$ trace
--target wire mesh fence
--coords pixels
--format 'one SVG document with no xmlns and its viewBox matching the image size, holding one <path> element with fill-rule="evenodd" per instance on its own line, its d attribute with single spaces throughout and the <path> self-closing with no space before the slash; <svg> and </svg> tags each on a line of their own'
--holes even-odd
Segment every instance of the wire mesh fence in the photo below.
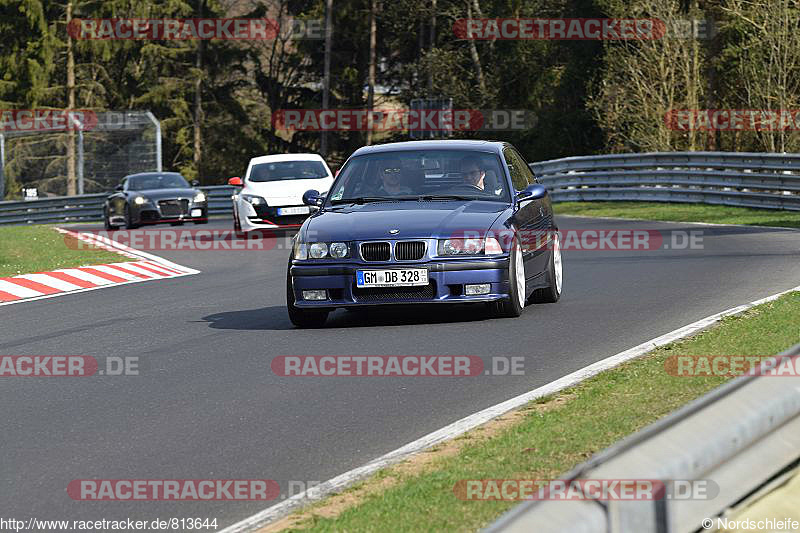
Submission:
<svg viewBox="0 0 800 533">
<path fill-rule="evenodd" d="M 10 200 L 23 198 L 23 189 L 29 190 L 35 189 L 39 197 L 68 195 L 71 180 L 76 194 L 89 194 L 109 191 L 126 175 L 138 172 L 161 170 L 161 131 L 159 121 L 148 111 L 109 111 L 105 112 L 83 112 L 67 121 L 73 123 L 60 128 L 37 128 L 32 119 L 30 128 L 0 128 L 0 199 Z"/>
</svg>

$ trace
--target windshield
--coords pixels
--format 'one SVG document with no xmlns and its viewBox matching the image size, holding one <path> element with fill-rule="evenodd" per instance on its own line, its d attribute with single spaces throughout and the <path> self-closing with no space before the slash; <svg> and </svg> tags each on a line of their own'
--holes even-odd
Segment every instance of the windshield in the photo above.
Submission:
<svg viewBox="0 0 800 533">
<path fill-rule="evenodd" d="M 256 164 L 251 167 L 248 180 L 252 182 L 261 182 L 278 181 L 302 179 L 318 179 L 327 177 L 328 173 L 325 167 L 321 161 L 285 161 L 281 162 L 275 162 Z"/>
<path fill-rule="evenodd" d="M 172 188 L 188 188 L 190 187 L 186 180 L 179 174 L 148 174 L 148 175 L 129 177 L 127 180 L 127 190 L 134 190 L 167 189 Z"/>
<path fill-rule="evenodd" d="M 329 198 L 332 204 L 350 201 L 361 201 L 387 198 L 415 200 L 425 196 L 471 200 L 510 201 L 508 186 L 497 155 L 492 153 L 460 150 L 408 151 L 384 152 L 352 158 L 343 169 L 333 186 Z"/>
</svg>

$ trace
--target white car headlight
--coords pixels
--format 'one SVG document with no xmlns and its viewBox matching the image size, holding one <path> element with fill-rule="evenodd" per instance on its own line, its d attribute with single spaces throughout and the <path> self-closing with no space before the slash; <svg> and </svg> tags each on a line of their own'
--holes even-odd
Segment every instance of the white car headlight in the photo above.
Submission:
<svg viewBox="0 0 800 533">
<path fill-rule="evenodd" d="M 328 247 L 326 243 L 312 243 L 309 248 L 309 256 L 314 259 L 321 259 L 326 257 L 328 253 Z"/>
<path fill-rule="evenodd" d="M 267 203 L 265 199 L 259 196 L 257 196 L 244 194 L 240 197 L 254 206 L 259 205 L 266 205 Z"/>
<path fill-rule="evenodd" d="M 202 191 L 198 191 L 193 200 L 196 203 L 205 202 L 206 200 L 206 196 Z"/>
<path fill-rule="evenodd" d="M 344 258 L 348 256 L 349 249 L 346 243 L 340 242 L 335 242 L 330 245 L 329 249 L 331 257 L 336 258 Z"/>
<path fill-rule="evenodd" d="M 439 255 L 475 255 L 483 253 L 483 248 L 484 244 L 483 239 L 473 238 L 456 238 L 452 239 L 447 239 L 439 241 Z"/>
<path fill-rule="evenodd" d="M 141 196 L 138 196 L 134 198 L 134 204 L 138 205 L 142 205 L 146 203 L 148 201 L 145 197 Z"/>
</svg>

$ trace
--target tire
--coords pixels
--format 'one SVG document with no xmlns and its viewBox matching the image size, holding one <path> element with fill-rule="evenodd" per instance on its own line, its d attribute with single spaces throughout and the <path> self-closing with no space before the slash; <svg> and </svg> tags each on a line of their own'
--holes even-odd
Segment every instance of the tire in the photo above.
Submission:
<svg viewBox="0 0 800 533">
<path fill-rule="evenodd" d="M 234 208 L 233 216 L 234 220 L 234 228 L 235 232 L 241 232 L 242 230 L 241 224 L 238 215 L 235 205 Z"/>
<path fill-rule="evenodd" d="M 170 226 L 180 226 L 184 225 L 184 222 L 182 221 L 178 221 L 180 222 L 172 222 L 171 221 Z"/>
<path fill-rule="evenodd" d="M 287 309 L 289 318 L 293 325 L 299 328 L 318 328 L 323 326 L 327 319 L 329 312 L 328 310 L 320 311 L 316 310 L 312 311 L 300 309 L 294 305 L 295 300 L 291 277 L 287 269 L 287 276 L 286 289 Z"/>
<path fill-rule="evenodd" d="M 124 210 L 125 228 L 129 230 L 138 228 L 140 226 L 132 222 L 132 219 L 130 213 L 130 208 L 126 203 Z"/>
<path fill-rule="evenodd" d="M 494 315 L 498 317 L 509 318 L 515 318 L 520 316 L 525 304 L 525 279 L 522 252 L 518 238 L 515 235 L 513 245 L 509 259 L 509 276 L 510 296 L 508 300 L 499 301 L 494 304 Z"/>
<path fill-rule="evenodd" d="M 107 231 L 113 231 L 117 229 L 117 227 L 111 224 L 110 221 L 108 213 L 106 208 L 103 209 L 104 229 Z"/>
<path fill-rule="evenodd" d="M 528 303 L 555 303 L 560 299 L 563 283 L 563 264 L 561 254 L 559 232 L 554 232 L 553 248 L 548 267 L 547 276 L 549 284 L 547 287 L 538 289 L 533 292 Z"/>
</svg>

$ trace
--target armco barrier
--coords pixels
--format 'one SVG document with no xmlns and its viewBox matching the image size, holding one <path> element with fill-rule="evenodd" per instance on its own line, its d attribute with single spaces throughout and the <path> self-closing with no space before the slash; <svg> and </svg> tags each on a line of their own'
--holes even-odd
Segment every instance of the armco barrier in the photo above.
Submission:
<svg viewBox="0 0 800 533">
<path fill-rule="evenodd" d="M 94 221 L 101 220 L 103 203 L 110 193 L 46 198 L 27 201 L 8 201 L 0 202 L 0 224 L 60 223 L 69 222 Z M 228 214 L 232 212 L 232 206 L 231 197 L 237 187 L 226 186 L 217 186 L 199 187 L 206 193 L 208 198 L 210 215 Z"/>
<path fill-rule="evenodd" d="M 789 210 L 800 210 L 800 154 L 701 152 L 665 152 L 571 157 L 530 164 L 540 182 L 548 188 L 554 201 L 628 200 L 702 203 Z M 0 202 L 0 224 L 14 224 L 100 220 L 104 194 L 49 198 L 24 202 Z M 227 186 L 201 187 L 209 194 L 210 214 L 229 214 L 232 208 L 230 199 L 235 187 Z"/>
<path fill-rule="evenodd" d="M 800 210 L 800 154 L 700 152 L 649 153 L 572 157 L 530 164 L 539 181 L 548 188 L 554 201 L 609 201 L 626 200 L 701 203 L 776 209 Z"/>
<path fill-rule="evenodd" d="M 702 519 L 712 519 L 716 526 L 716 518 L 800 458 L 800 377 L 760 377 L 748 376 L 735 379 L 593 457 L 566 475 L 562 479 L 618 479 L 679 480 L 710 480 L 719 487 L 719 493 L 708 499 L 686 499 L 664 498 L 656 500 L 618 501 L 535 501 L 521 503 L 484 530 L 490 533 L 511 533 L 535 531 L 539 533 L 574 531 L 589 533 L 670 533 L 700 530 Z M 780 355 L 787 357 L 800 354 L 800 344 Z"/>
</svg>

